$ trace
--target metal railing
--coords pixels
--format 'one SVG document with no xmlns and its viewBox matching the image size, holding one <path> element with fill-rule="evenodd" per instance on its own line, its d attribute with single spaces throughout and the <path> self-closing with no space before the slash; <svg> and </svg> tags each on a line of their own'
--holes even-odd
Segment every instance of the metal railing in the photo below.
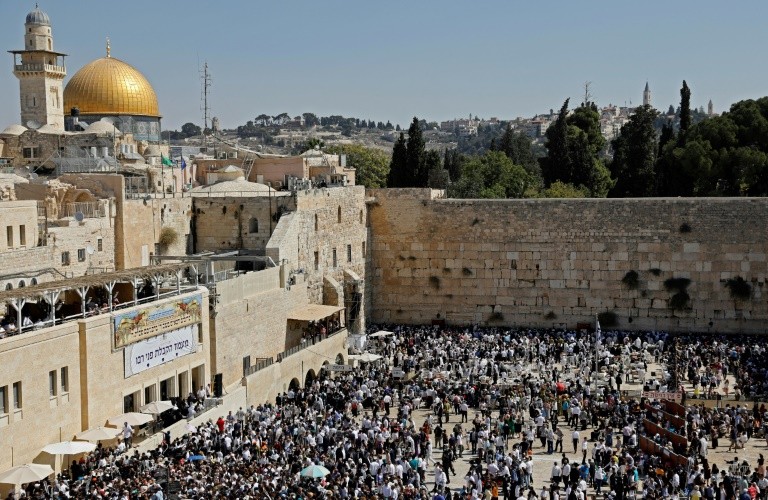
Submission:
<svg viewBox="0 0 768 500">
<path fill-rule="evenodd" d="M 280 362 L 284 359 L 309 347 L 313 346 L 338 334 L 346 328 L 342 327 L 337 330 L 322 337 L 314 338 L 308 338 L 302 339 L 301 343 L 278 354 L 277 357 L 277 361 Z"/>
<path fill-rule="evenodd" d="M 243 377 L 246 377 L 272 365 L 274 362 L 274 357 L 269 357 L 267 358 L 257 358 L 256 363 L 244 369 Z"/>
<path fill-rule="evenodd" d="M 85 218 L 100 218 L 106 216 L 106 206 L 100 202 L 96 201 L 97 202 L 81 202 L 67 203 L 62 207 L 63 217 L 74 217 L 77 212 L 82 213 Z"/>
<path fill-rule="evenodd" d="M 27 64 L 18 64 L 13 67 L 15 71 L 45 71 L 61 73 L 66 73 L 66 70 L 64 66 L 52 65 L 48 64 L 36 63 L 31 63 Z"/>
</svg>

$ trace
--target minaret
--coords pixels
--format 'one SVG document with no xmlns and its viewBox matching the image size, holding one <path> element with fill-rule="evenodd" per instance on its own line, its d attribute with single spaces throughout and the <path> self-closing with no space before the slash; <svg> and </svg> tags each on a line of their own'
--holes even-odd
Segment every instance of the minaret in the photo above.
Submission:
<svg viewBox="0 0 768 500">
<path fill-rule="evenodd" d="M 643 94 L 643 105 L 646 106 L 650 106 L 651 104 L 651 91 L 650 91 L 648 82 L 646 82 L 645 88 Z"/>
<path fill-rule="evenodd" d="M 707 113 L 709 117 L 712 117 L 714 115 L 714 111 L 713 104 L 712 100 L 710 99 L 708 103 L 708 109 Z"/>
<path fill-rule="evenodd" d="M 50 20 L 47 14 L 36 6 L 26 17 L 24 42 L 24 50 L 10 51 L 14 58 L 14 74 L 20 82 L 21 125 L 27 126 L 36 124 L 40 126 L 48 124 L 62 131 L 64 130 L 63 80 L 66 75 L 64 60 L 66 54 L 54 52 Z"/>
</svg>

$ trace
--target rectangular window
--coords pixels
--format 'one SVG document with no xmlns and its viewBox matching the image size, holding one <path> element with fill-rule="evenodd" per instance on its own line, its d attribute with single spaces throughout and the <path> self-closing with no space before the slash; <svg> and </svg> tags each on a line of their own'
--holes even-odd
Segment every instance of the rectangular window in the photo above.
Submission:
<svg viewBox="0 0 768 500">
<path fill-rule="evenodd" d="M 70 264 L 70 253 L 67 251 L 61 253 L 61 265 L 64 266 L 69 266 Z"/>
<path fill-rule="evenodd" d="M 0 415 L 7 413 L 8 406 L 7 395 L 7 390 L 8 390 L 7 386 L 3 386 L 1 387 L 0 388 Z"/>
<path fill-rule="evenodd" d="M 348 244 L 347 247 L 347 262 L 350 263 L 352 262 L 352 248 L 351 244 Z"/>
<path fill-rule="evenodd" d="M 243 357 L 243 376 L 247 376 L 246 375 L 251 365 L 250 356 L 251 355 Z"/>
<path fill-rule="evenodd" d="M 23 157 L 23 158 L 28 159 L 32 159 L 39 158 L 39 147 L 26 147 L 22 149 Z"/>
<path fill-rule="evenodd" d="M 366 243 L 364 242 L 362 242 L 361 251 L 362 249 L 362 256 L 363 260 L 365 259 L 366 255 Z"/>
<path fill-rule="evenodd" d="M 85 249 L 79 249 L 77 250 L 78 260 L 80 262 L 84 262 L 86 259 L 86 253 Z"/>
<path fill-rule="evenodd" d="M 7 226 L 6 234 L 7 238 L 7 247 L 9 248 L 13 248 L 14 244 L 13 231 L 13 226 Z"/>
<path fill-rule="evenodd" d="M 60 371 L 60 379 L 61 389 L 62 393 L 66 393 L 69 392 L 68 367 L 62 367 Z"/>
<path fill-rule="evenodd" d="M 26 246 L 26 241 L 25 226 L 20 224 L 19 229 L 20 245 L 22 246 Z"/>
<path fill-rule="evenodd" d="M 99 252 L 103 251 L 103 242 L 102 238 L 98 238 L 97 241 L 97 249 Z"/>
<path fill-rule="evenodd" d="M 144 392 L 144 404 L 147 404 L 155 401 L 155 385 L 153 385 L 145 387 Z"/>
<path fill-rule="evenodd" d="M 319 252 L 315 251 L 314 254 L 314 269 L 316 272 L 319 268 Z"/>
<path fill-rule="evenodd" d="M 53 370 L 49 372 L 49 395 L 54 398 L 57 394 L 57 377 L 56 370 Z"/>
<path fill-rule="evenodd" d="M 23 397 L 22 392 L 21 381 L 13 383 L 13 409 L 17 410 L 22 408 L 23 403 L 22 398 Z"/>
<path fill-rule="evenodd" d="M 337 252 L 336 248 L 333 248 L 332 253 L 332 267 L 337 267 Z"/>
</svg>

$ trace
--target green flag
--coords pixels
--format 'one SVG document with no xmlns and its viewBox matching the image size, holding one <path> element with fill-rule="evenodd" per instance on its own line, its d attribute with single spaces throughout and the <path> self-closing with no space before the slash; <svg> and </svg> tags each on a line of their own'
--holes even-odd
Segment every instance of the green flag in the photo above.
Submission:
<svg viewBox="0 0 768 500">
<path fill-rule="evenodd" d="M 161 155 L 161 159 L 162 165 L 167 166 L 172 166 L 174 165 L 172 161 L 168 158 L 167 158 L 163 155 Z"/>
</svg>

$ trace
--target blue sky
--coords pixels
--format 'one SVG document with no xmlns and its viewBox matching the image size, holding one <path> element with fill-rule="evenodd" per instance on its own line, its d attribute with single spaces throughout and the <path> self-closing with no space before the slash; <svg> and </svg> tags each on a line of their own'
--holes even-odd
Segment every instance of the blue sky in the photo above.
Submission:
<svg viewBox="0 0 768 500">
<path fill-rule="evenodd" d="M 69 77 L 90 60 L 105 56 L 105 37 L 111 38 L 112 55 L 137 67 L 150 80 L 158 95 L 164 128 L 178 128 L 187 121 L 202 123 L 199 67 L 207 60 L 212 76 L 210 107 L 225 127 L 235 127 L 263 112 L 268 114 L 313 112 L 319 115 L 340 114 L 406 125 L 414 115 L 436 121 L 469 114 L 506 119 L 558 109 L 566 97 L 578 104 L 586 81 L 592 81 L 591 91 L 598 105 L 640 103 L 646 79 L 650 82 L 654 105 L 662 110 L 679 102 L 679 89 L 684 78 L 692 89 L 692 104 L 698 108 L 712 99 L 718 112 L 741 99 L 768 96 L 768 67 L 764 55 L 768 46 L 768 1 L 723 2 L 705 0 L 625 1 L 404 1 L 261 1 L 133 0 L 129 2 L 47 0 L 39 4 L 52 18 L 55 50 L 66 52 Z M 35 2 L 0 0 L 0 49 L 22 49 L 24 18 Z M 0 75 L 0 128 L 19 121 L 18 84 L 11 71 L 12 58 L 9 54 Z"/>
</svg>

